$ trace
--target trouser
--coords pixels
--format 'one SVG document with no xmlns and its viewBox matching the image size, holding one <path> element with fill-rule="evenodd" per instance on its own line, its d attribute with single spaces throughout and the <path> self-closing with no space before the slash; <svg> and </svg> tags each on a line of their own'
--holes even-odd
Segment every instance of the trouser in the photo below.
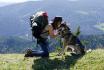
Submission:
<svg viewBox="0 0 104 70">
<path fill-rule="evenodd" d="M 42 50 L 43 51 L 36 50 L 32 51 L 32 55 L 35 56 L 48 57 L 49 55 L 49 51 L 48 50 L 49 42 L 48 44 L 47 39 L 42 38 L 38 38 L 40 39 L 37 39 L 37 44 L 40 45 L 40 46 Z"/>
</svg>

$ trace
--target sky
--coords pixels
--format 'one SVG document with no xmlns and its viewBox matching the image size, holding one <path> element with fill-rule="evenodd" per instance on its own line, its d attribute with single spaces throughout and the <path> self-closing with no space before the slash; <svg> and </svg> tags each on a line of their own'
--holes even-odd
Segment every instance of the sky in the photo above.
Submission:
<svg viewBox="0 0 104 70">
<path fill-rule="evenodd" d="M 12 4 L 17 3 L 19 3 L 29 1 L 44 1 L 42 0 L 0 0 L 0 7 L 1 7 Z"/>
<path fill-rule="evenodd" d="M 40 1 L 38 0 L 0 0 L 0 3 L 5 3 L 3 2 L 10 3 L 16 3 L 28 1 Z"/>
</svg>

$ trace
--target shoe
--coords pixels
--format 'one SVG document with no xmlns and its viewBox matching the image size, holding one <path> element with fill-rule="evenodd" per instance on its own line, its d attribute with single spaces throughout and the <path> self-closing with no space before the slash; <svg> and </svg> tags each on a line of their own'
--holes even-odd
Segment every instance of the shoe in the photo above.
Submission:
<svg viewBox="0 0 104 70">
<path fill-rule="evenodd" d="M 24 57 L 33 57 L 32 52 L 32 50 L 31 49 L 27 49 L 27 51 Z"/>
</svg>

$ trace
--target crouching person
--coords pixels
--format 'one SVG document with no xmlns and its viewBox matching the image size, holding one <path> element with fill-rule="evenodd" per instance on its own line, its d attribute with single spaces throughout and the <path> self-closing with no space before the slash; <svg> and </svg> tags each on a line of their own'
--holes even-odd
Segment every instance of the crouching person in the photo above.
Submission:
<svg viewBox="0 0 104 70">
<path fill-rule="evenodd" d="M 38 12 L 34 15 L 31 17 L 30 18 L 32 30 L 32 34 L 34 38 L 35 37 L 37 40 L 37 44 L 40 45 L 41 49 L 43 50 L 41 51 L 37 50 L 35 51 L 30 50 L 32 49 L 28 49 L 26 55 L 25 53 L 25 57 L 35 57 L 33 56 L 40 57 L 49 57 L 49 53 L 48 48 L 49 44 L 47 40 L 48 38 L 48 36 L 53 37 L 53 38 L 56 37 L 56 32 L 55 34 L 56 29 L 59 24 L 60 23 L 54 23 L 50 24 L 48 22 L 48 17 L 47 13 L 42 11 L 43 12 Z M 58 21 L 62 21 L 62 18 L 58 18 L 58 20 L 56 16 L 54 19 L 55 22 Z"/>
<path fill-rule="evenodd" d="M 45 36 L 41 36 L 49 33 L 45 30 L 45 29 L 48 24 L 48 16 L 46 12 L 41 11 L 39 12 L 38 12 L 34 15 L 30 17 L 32 32 L 33 38 L 34 36 L 37 40 L 37 44 L 40 45 L 40 46 L 42 50 L 42 51 L 37 50 L 35 51 L 30 50 L 32 49 L 28 49 L 26 55 L 25 53 L 25 57 L 34 57 L 32 56 L 41 57 L 49 57 L 49 53 L 48 48 L 47 48 L 49 44 L 48 44 L 47 40 L 47 36 L 43 37 Z"/>
</svg>

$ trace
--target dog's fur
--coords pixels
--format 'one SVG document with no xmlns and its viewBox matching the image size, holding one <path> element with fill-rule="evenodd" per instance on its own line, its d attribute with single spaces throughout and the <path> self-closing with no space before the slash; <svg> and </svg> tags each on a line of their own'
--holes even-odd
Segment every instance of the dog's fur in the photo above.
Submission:
<svg viewBox="0 0 104 70">
<path fill-rule="evenodd" d="M 58 34 L 59 34 L 63 41 L 63 48 L 64 46 L 63 51 L 61 51 L 62 54 L 66 54 L 64 53 L 68 50 L 66 49 L 70 49 L 72 52 L 73 53 L 77 54 L 81 54 L 85 53 L 84 48 L 79 47 L 82 46 L 81 41 L 79 45 L 76 40 L 79 39 L 77 37 L 72 34 L 69 27 L 64 23 L 65 24 L 61 24 L 58 30 Z"/>
</svg>

